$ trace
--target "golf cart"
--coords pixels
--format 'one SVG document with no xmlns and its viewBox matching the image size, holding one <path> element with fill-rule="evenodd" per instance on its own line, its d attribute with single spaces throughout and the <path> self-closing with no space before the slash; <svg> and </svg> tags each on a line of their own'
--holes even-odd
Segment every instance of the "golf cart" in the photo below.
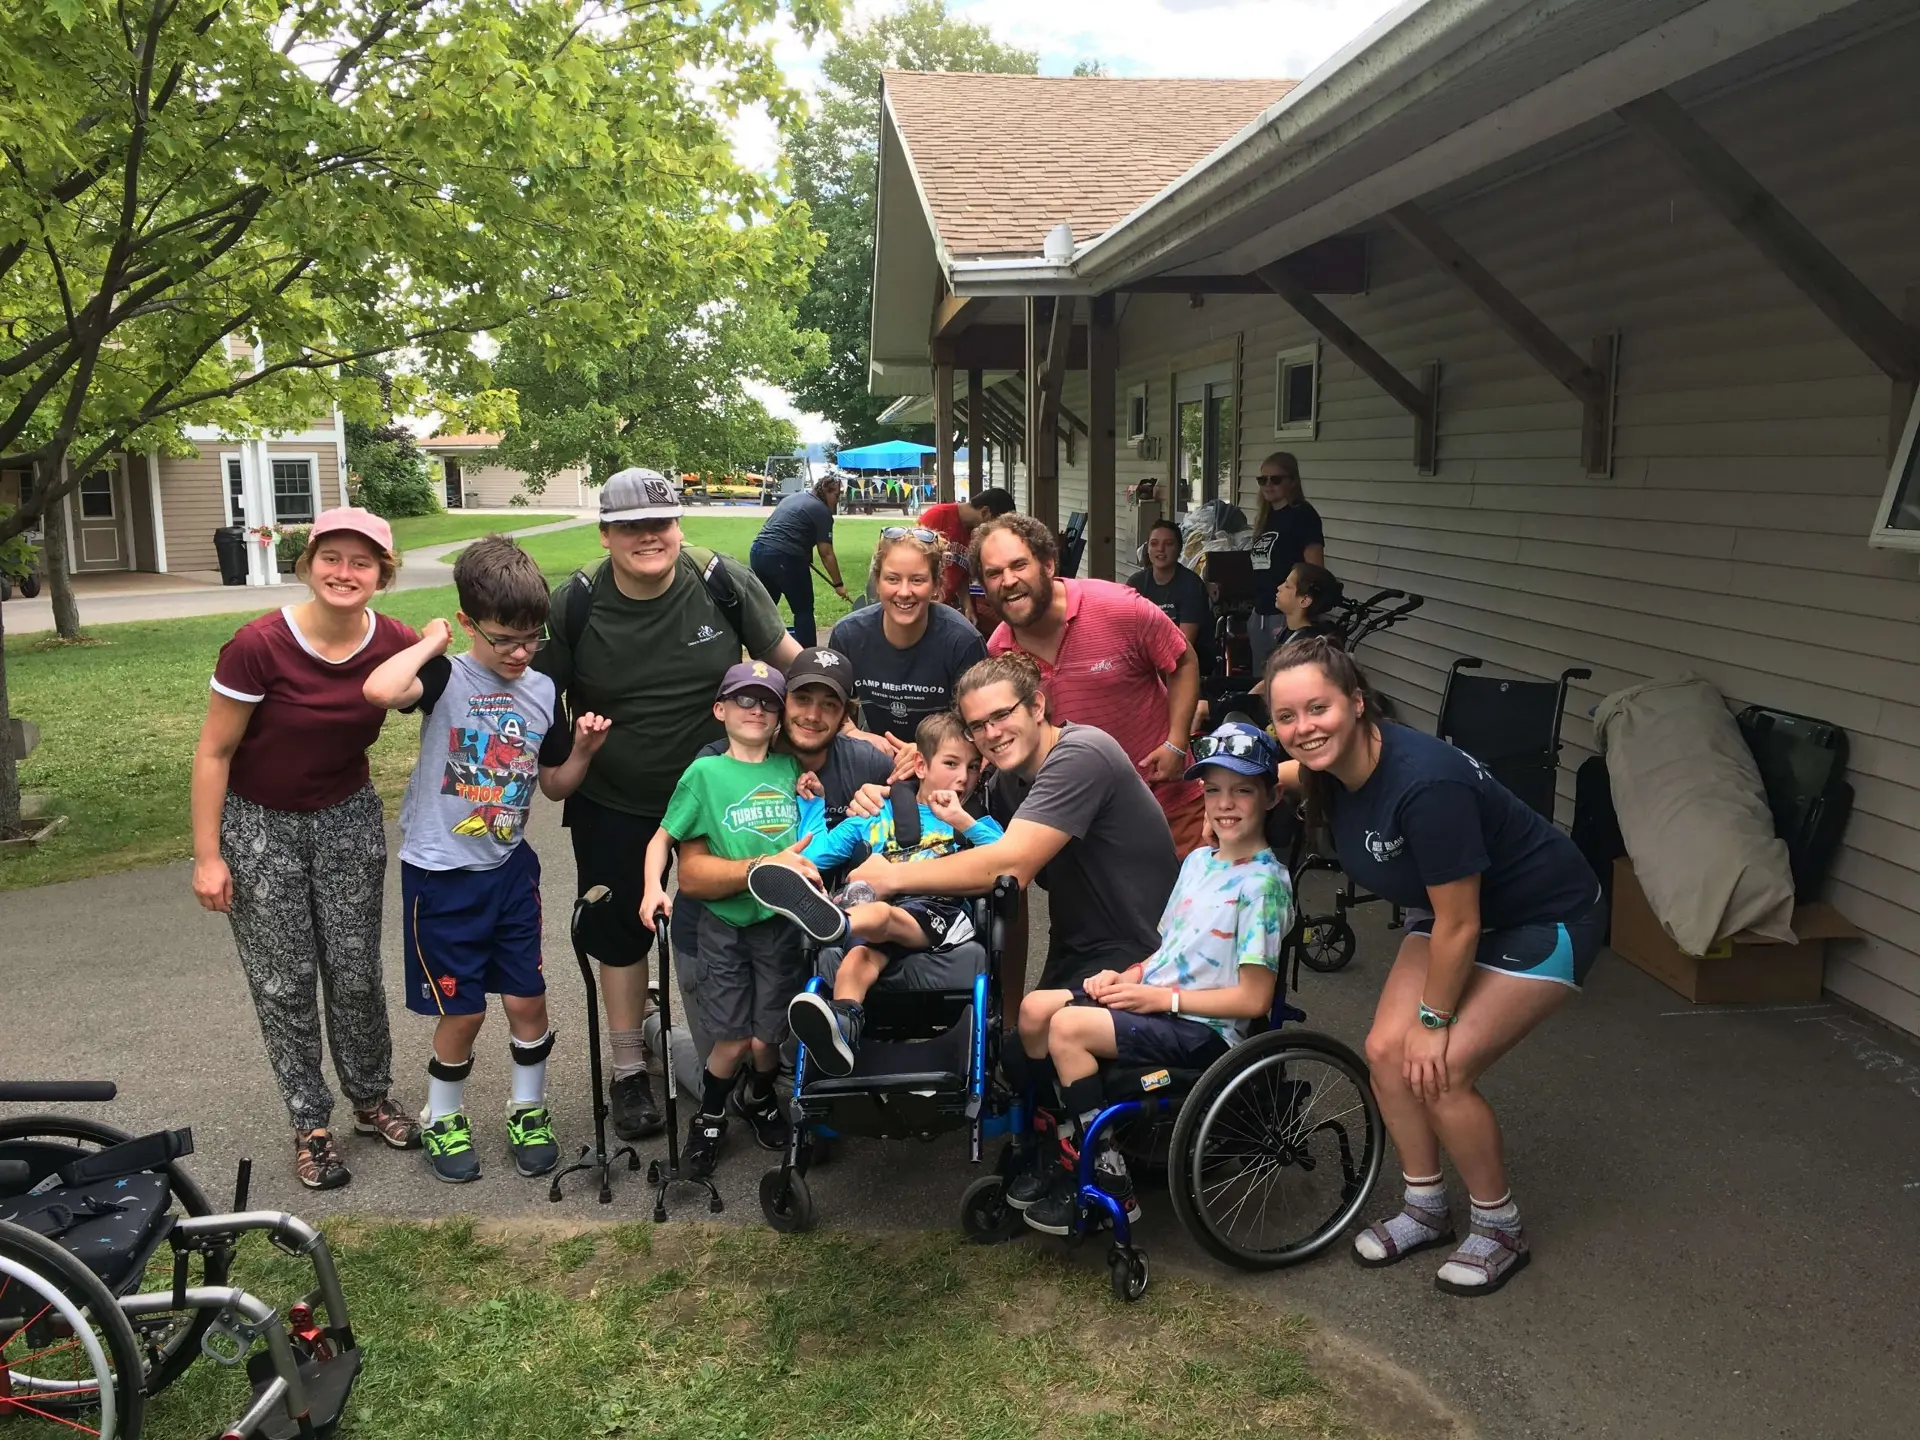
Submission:
<svg viewBox="0 0 1920 1440">
<path fill-rule="evenodd" d="M 767 459 L 761 486 L 760 503 L 765 506 L 777 505 L 783 498 L 810 489 L 814 481 L 810 459 L 803 455 L 770 455 Z"/>
</svg>

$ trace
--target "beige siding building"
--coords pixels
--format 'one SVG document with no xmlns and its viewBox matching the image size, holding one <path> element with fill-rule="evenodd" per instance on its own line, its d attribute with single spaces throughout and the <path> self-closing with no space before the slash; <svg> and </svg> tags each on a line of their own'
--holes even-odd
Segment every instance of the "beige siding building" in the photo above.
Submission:
<svg viewBox="0 0 1920 1440">
<path fill-rule="evenodd" d="M 525 473 L 483 459 L 503 438 L 496 434 L 466 434 L 435 437 L 418 443 L 435 471 L 446 509 L 500 509 L 521 507 L 577 512 L 596 502 L 587 485 L 587 471 L 583 468 L 569 468 L 548 477 L 542 490 L 537 493 L 527 490 Z"/>
<path fill-rule="evenodd" d="M 1033 240 L 1063 214 L 1028 216 L 1019 235 L 962 230 L 970 250 L 946 244 L 949 210 L 966 202 L 918 157 L 962 142 L 974 106 L 900 104 L 922 77 L 888 76 L 873 352 L 875 390 L 937 392 L 944 343 L 965 436 L 968 365 L 1004 356 L 1003 328 L 1032 367 L 1045 361 L 1045 323 L 1024 321 L 1029 296 L 1070 304 L 1105 355 L 1070 358 L 1058 404 L 1088 419 L 1094 375 L 1110 376 L 1114 457 L 1093 456 L 1089 433 L 1062 450 L 1056 499 L 1023 486 L 1019 499 L 1048 519 L 1091 510 L 1088 573 L 1129 572 L 1135 484 L 1151 477 L 1179 509 L 1220 492 L 1253 512 L 1258 464 L 1272 450 L 1293 451 L 1327 532 L 1327 561 L 1354 589 L 1398 588 L 1428 597 L 1415 620 L 1370 642 L 1362 657 L 1408 721 L 1432 729 L 1449 663 L 1464 654 L 1527 677 L 1591 668 L 1568 704 L 1559 818 L 1571 817 L 1572 771 L 1592 750 L 1588 711 L 1602 695 L 1649 678 L 1697 672 L 1737 706 L 1756 703 L 1824 718 L 1849 732 L 1855 810 L 1826 895 L 1867 937 L 1829 948 L 1830 991 L 1920 1033 L 1920 564 L 1912 551 L 1870 544 L 1913 397 L 1920 316 L 1919 25 L 1911 8 L 1812 4 L 1569 4 L 1527 25 L 1490 6 L 1478 34 L 1402 11 L 1272 107 L 1244 102 L 1232 141 L 1198 148 L 1173 183 L 1140 186 L 1050 262 Z M 1584 363 L 1615 356 L 1597 421 L 1611 454 L 1582 456 L 1587 406 L 1515 337 L 1516 306 Z M 1416 392 L 1438 365 L 1437 462 L 1417 464 L 1415 417 L 1334 338 L 1341 325 Z M 975 151 L 965 182 L 975 195 L 1019 190 L 1020 153 Z M 1296 267 L 1286 300 L 1263 277 L 1331 245 L 1364 261 L 1358 282 Z M 1436 224 L 1505 294 L 1468 285 L 1414 240 Z M 1074 164 L 1126 164 L 1082 152 L 1072 92 L 1059 92 L 1057 142 Z M 943 305 L 902 316 L 882 309 L 922 272 Z M 1705 179 L 1655 141 L 1705 134 Z M 923 193 L 923 240 L 900 215 L 908 191 Z"/>
</svg>

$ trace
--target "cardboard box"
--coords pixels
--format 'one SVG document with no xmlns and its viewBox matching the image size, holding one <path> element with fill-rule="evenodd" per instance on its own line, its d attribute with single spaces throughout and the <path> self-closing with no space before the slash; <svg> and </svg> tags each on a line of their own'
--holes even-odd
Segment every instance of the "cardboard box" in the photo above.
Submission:
<svg viewBox="0 0 1920 1440">
<path fill-rule="evenodd" d="M 1800 942 L 1790 945 L 1744 932 L 1721 942 L 1706 957 L 1684 953 L 1665 932 L 1643 894 L 1630 860 L 1624 857 L 1615 861 L 1610 948 L 1684 997 L 1697 1003 L 1777 1002 L 1818 1001 L 1822 992 L 1827 941 L 1860 936 L 1856 928 L 1828 904 L 1818 903 L 1797 906 L 1790 923 Z"/>
</svg>

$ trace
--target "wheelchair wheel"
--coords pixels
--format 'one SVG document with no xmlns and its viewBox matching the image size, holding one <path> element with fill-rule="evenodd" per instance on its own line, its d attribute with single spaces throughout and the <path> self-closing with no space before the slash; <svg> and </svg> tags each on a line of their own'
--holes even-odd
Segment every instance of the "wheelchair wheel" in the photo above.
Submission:
<svg viewBox="0 0 1920 1440">
<path fill-rule="evenodd" d="M 811 1230 L 817 1223 L 817 1216 L 808 1185 L 804 1177 L 796 1171 L 773 1167 L 763 1175 L 759 1188 L 759 1197 L 764 1216 L 771 1227 L 780 1233 L 796 1233 Z"/>
<path fill-rule="evenodd" d="M 0 1158 L 23 1159 L 33 1166 L 36 1179 L 89 1154 L 135 1137 L 116 1127 L 76 1116 L 40 1115 L 0 1120 Z M 201 1354 L 200 1340 L 216 1317 L 213 1311 L 191 1310 L 143 1315 L 133 1324 L 145 1370 L 145 1392 L 157 1395 L 188 1369 Z M 199 1186 L 178 1161 L 166 1166 L 169 1189 L 179 1210 L 192 1217 L 216 1213 Z M 171 1247 L 162 1245 L 124 1293 L 165 1291 L 172 1289 L 173 1257 Z M 199 1274 L 189 1274 L 189 1285 L 222 1286 L 228 1283 L 230 1256 L 219 1251 L 198 1253 Z"/>
<path fill-rule="evenodd" d="M 1353 958 L 1356 948 L 1356 937 L 1349 923 L 1343 918 L 1336 916 L 1304 917 L 1299 939 L 1301 958 L 1309 968 L 1321 973 L 1333 973 L 1345 967 Z"/>
<path fill-rule="evenodd" d="M 1143 1297 L 1150 1282 L 1150 1269 L 1146 1252 L 1133 1247 L 1123 1248 L 1116 1246 L 1108 1254 L 1110 1282 L 1116 1298 L 1126 1303 L 1134 1303 Z"/>
<path fill-rule="evenodd" d="M 143 1423 L 142 1360 L 132 1327 L 103 1283 L 65 1249 L 19 1226 L 0 1223 L 0 1379 L 0 1420 L 23 1420 L 34 1434 L 33 1420 L 46 1421 L 48 1433 L 92 1435 L 107 1440 L 137 1440 Z"/>
<path fill-rule="evenodd" d="M 963 1193 L 960 1210 L 960 1223 L 962 1231 L 971 1242 L 984 1245 L 1000 1244 L 1011 1238 L 1020 1219 L 1018 1212 L 1005 1201 L 1005 1180 L 997 1173 L 976 1178 Z"/>
<path fill-rule="evenodd" d="M 1331 1245 L 1364 1205 L 1382 1166 L 1385 1134 L 1365 1063 L 1345 1045 L 1318 1033 L 1276 1030 L 1248 1039 L 1213 1064 L 1190 1093 L 1176 1125 L 1171 1156 L 1170 1199 L 1184 1227 L 1216 1258 L 1243 1269 L 1272 1269 L 1306 1260 Z"/>
</svg>

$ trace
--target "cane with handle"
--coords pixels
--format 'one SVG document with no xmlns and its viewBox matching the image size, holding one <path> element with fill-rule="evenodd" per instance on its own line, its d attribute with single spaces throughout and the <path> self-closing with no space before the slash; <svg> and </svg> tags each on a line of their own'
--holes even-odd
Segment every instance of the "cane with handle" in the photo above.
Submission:
<svg viewBox="0 0 1920 1440">
<path fill-rule="evenodd" d="M 594 1144 L 582 1147 L 578 1161 L 555 1174 L 549 1189 L 549 1202 L 560 1202 L 564 1177 L 580 1171 L 597 1171 L 599 1180 L 598 1200 L 602 1204 L 612 1203 L 611 1172 L 614 1162 L 625 1155 L 629 1172 L 641 1168 L 638 1154 L 630 1144 L 609 1153 L 607 1138 L 608 1105 L 602 1073 L 598 993 L 592 961 L 586 950 L 583 937 L 586 919 L 594 908 L 607 901 L 611 893 L 606 886 L 594 886 L 577 899 L 571 916 L 570 935 L 586 992 L 590 1074 L 593 1090 Z"/>
</svg>

